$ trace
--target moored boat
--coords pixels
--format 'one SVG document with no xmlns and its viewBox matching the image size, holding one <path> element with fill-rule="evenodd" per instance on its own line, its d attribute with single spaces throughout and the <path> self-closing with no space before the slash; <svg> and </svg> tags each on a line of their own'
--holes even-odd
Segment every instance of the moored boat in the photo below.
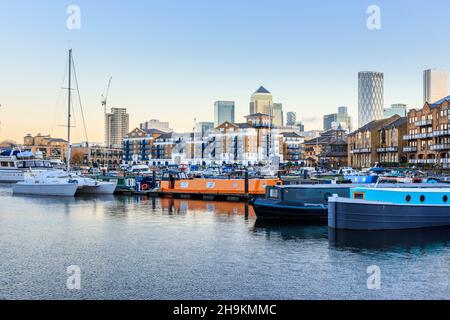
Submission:
<svg viewBox="0 0 450 320">
<path fill-rule="evenodd" d="M 70 178 L 64 171 L 50 171 L 48 172 L 32 172 L 25 174 L 24 181 L 18 182 L 12 186 L 13 194 L 39 195 L 42 196 L 64 196 L 73 197 L 77 191 L 78 183 Z"/>
<path fill-rule="evenodd" d="M 252 202 L 256 215 L 258 219 L 291 219 L 321 222 L 326 224 L 328 213 L 328 198 L 335 194 L 343 196 L 348 195 L 351 187 L 356 185 L 346 184 L 321 184 L 317 185 L 300 185 L 280 186 L 269 188 L 266 193 L 266 197 L 262 199 L 257 199 Z"/>
<path fill-rule="evenodd" d="M 328 221 L 329 227 L 336 229 L 359 230 L 390 230 L 411 229 L 450 226 L 450 188 L 375 188 L 359 187 L 350 189 L 350 197 L 334 196 L 329 198 Z"/>
</svg>

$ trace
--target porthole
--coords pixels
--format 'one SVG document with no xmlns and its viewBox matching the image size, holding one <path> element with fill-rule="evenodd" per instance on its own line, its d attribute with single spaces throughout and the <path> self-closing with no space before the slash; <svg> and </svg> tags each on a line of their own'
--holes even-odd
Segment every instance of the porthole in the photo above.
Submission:
<svg viewBox="0 0 450 320">
<path fill-rule="evenodd" d="M 448 197 L 449 196 L 445 195 L 443 197 L 443 202 L 447 203 L 448 201 Z"/>
<path fill-rule="evenodd" d="M 406 197 L 406 202 L 410 202 L 411 201 L 411 197 L 412 196 L 408 195 Z"/>
<path fill-rule="evenodd" d="M 425 197 L 426 196 L 422 195 L 421 194 L 420 199 L 421 202 L 425 202 Z"/>
</svg>

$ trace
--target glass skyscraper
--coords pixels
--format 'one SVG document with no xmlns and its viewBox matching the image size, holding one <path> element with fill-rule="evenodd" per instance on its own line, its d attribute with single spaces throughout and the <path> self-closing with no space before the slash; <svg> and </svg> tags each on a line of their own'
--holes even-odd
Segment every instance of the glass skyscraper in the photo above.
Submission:
<svg viewBox="0 0 450 320">
<path fill-rule="evenodd" d="M 235 121 L 235 102 L 233 101 L 216 101 L 214 107 L 214 126 L 216 127 L 226 122 L 234 123 Z"/>
<path fill-rule="evenodd" d="M 374 120 L 379 120 L 383 119 L 384 99 L 384 74 L 379 72 L 359 72 L 358 77 L 358 124 L 359 128 L 363 127 L 366 124 Z"/>
</svg>

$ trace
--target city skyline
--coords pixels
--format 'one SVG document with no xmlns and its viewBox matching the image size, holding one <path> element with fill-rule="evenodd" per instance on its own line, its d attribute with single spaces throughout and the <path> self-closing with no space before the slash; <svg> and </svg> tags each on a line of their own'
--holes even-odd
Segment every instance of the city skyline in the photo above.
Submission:
<svg viewBox="0 0 450 320">
<path fill-rule="evenodd" d="M 0 79 L 0 140 L 11 139 L 20 142 L 26 134 L 49 133 L 56 137 L 65 137 L 64 129 L 58 126 L 64 123 L 65 107 L 55 104 L 59 97 L 67 47 L 73 47 L 90 141 L 103 141 L 103 112 L 100 101 L 109 77 L 113 76 L 108 107 L 126 107 L 130 115 L 130 129 L 136 127 L 145 119 L 153 118 L 170 122 L 175 131 L 190 131 L 195 117 L 199 121 L 213 121 L 213 102 L 219 100 L 236 101 L 236 121 L 241 121 L 248 111 L 251 92 L 260 85 L 267 87 L 282 104 L 285 111 L 296 111 L 298 118 L 310 129 L 320 129 L 323 115 L 332 113 L 338 105 L 348 105 L 350 117 L 357 120 L 357 73 L 362 70 L 377 70 L 385 74 L 385 106 L 401 101 L 413 108 L 422 106 L 422 72 L 430 68 L 450 69 L 450 63 L 445 55 L 447 43 L 438 51 L 430 51 L 413 39 L 427 36 L 427 42 L 445 38 L 445 13 L 450 5 L 443 0 L 432 3 L 440 10 L 432 10 L 432 22 L 418 26 L 410 21 L 419 20 L 431 5 L 403 0 L 395 4 L 379 0 L 382 16 L 382 30 L 369 30 L 366 26 L 368 2 L 354 1 L 345 6 L 333 3 L 324 6 L 287 1 L 275 6 L 265 2 L 265 8 L 255 7 L 255 2 L 224 4 L 201 1 L 193 4 L 175 3 L 137 2 L 133 7 L 115 3 L 78 1 L 82 14 L 80 30 L 68 30 L 65 25 L 67 4 L 47 2 L 35 3 L 19 1 L 8 4 L 8 10 L 1 10 L 0 19 L 3 43 L 2 75 Z M 274 43 L 265 51 L 253 49 L 255 34 L 262 34 Z M 234 23 L 226 26 L 216 26 L 207 12 L 212 12 Z M 275 19 L 278 23 L 269 27 L 264 24 L 264 19 L 249 23 L 247 16 Z M 84 141 L 84 135 L 79 124 L 74 130 L 74 141 Z M 313 22 L 324 15 L 327 19 L 322 27 Z M 333 49 L 321 50 L 324 41 Z M 403 50 L 383 50 L 394 45 Z M 221 51 L 225 44 L 233 50 Z M 133 34 L 130 40 L 120 35 Z M 128 13 L 123 19 L 120 13 L 124 10 Z M 309 53 L 301 49 L 306 46 L 310 47 Z M 15 38 L 10 37 L 10 30 L 14 30 Z M 404 6 L 413 7 L 405 13 Z M 407 59 L 403 52 L 409 52 Z"/>
</svg>

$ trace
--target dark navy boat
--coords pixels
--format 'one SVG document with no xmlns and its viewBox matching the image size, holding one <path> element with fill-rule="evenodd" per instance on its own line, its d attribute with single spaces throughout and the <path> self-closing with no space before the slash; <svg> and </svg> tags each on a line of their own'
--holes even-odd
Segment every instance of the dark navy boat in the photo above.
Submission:
<svg viewBox="0 0 450 320">
<path fill-rule="evenodd" d="M 322 185 L 302 185 L 280 186 L 268 188 L 266 192 L 266 197 L 262 199 L 257 199 L 252 202 L 256 215 L 258 219 L 292 219 L 317 222 L 326 223 L 328 218 L 328 198 L 335 194 L 343 197 L 348 196 L 351 188 L 356 186 L 351 184 L 334 185 L 324 184 Z"/>
</svg>

